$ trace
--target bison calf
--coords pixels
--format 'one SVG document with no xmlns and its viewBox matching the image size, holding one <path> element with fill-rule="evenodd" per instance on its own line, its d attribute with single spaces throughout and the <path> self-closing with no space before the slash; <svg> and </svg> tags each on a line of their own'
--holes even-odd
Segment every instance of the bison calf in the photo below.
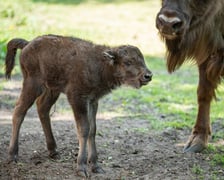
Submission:
<svg viewBox="0 0 224 180">
<path fill-rule="evenodd" d="M 12 70 L 14 66 L 16 52 L 18 48 L 22 49 L 20 57 L 20 63 L 24 79 L 21 94 L 16 105 L 13 116 L 13 120 L 12 135 L 9 148 L 9 157 L 11 161 L 16 161 L 18 154 L 18 141 L 19 131 L 27 111 L 36 99 L 37 108 L 39 116 L 46 138 L 46 142 L 50 157 L 57 157 L 56 144 L 52 131 L 49 114 L 51 108 L 58 98 L 61 92 L 65 93 L 74 113 L 77 127 L 77 131 L 80 150 L 79 148 L 77 163 L 77 174 L 83 176 L 88 176 L 86 168 L 87 161 L 91 166 L 92 172 L 103 172 L 103 170 L 97 163 L 97 152 L 95 143 L 96 127 L 96 116 L 98 105 L 98 101 L 102 96 L 107 94 L 112 90 L 124 84 L 137 88 L 147 84 L 152 79 L 152 74 L 147 68 L 144 61 L 143 55 L 137 47 L 126 45 L 111 48 L 103 45 L 97 45 L 87 41 L 76 38 L 51 35 L 43 35 L 29 42 L 23 39 L 12 39 L 8 44 L 7 54 L 5 63 L 6 67 L 6 77 L 10 78 Z M 85 152 L 88 144 L 88 162 Z"/>
</svg>

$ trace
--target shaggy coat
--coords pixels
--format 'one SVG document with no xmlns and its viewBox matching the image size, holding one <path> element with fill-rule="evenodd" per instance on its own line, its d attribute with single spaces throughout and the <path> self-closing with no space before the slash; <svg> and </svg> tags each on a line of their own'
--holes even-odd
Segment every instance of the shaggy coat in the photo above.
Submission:
<svg viewBox="0 0 224 180">
<path fill-rule="evenodd" d="M 184 62 L 189 60 L 193 62 L 198 66 L 199 72 L 198 97 L 198 114 L 195 126 L 185 148 L 185 151 L 192 151 L 194 152 L 201 151 L 207 144 L 208 137 L 211 133 L 209 116 L 210 108 L 210 103 L 213 97 L 215 97 L 215 90 L 220 82 L 222 77 L 224 76 L 224 1 L 222 0 L 162 0 L 162 6 L 156 18 L 156 27 L 158 28 L 160 35 L 166 46 L 167 50 L 166 52 L 167 66 L 168 71 L 172 72 L 179 68 Z"/>
</svg>

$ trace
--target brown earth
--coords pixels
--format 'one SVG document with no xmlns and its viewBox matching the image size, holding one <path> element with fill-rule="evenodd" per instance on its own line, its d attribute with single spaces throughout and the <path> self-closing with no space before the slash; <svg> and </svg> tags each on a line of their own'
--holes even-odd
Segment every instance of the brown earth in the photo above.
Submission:
<svg viewBox="0 0 224 180">
<path fill-rule="evenodd" d="M 107 96 L 100 101 L 99 113 L 97 119 L 97 133 L 96 140 L 99 157 L 99 164 L 105 169 L 105 174 L 92 174 L 89 179 L 98 180 L 105 179 L 109 180 L 128 179 L 138 179 L 143 180 L 147 179 L 164 180 L 180 180 L 203 179 L 209 180 L 214 179 L 224 179 L 224 171 L 222 166 L 214 165 L 211 160 L 213 155 L 206 151 L 201 153 L 191 154 L 182 153 L 183 144 L 187 139 L 191 129 L 176 129 L 168 128 L 158 131 L 152 129 L 149 120 L 146 120 L 140 116 L 135 116 L 131 114 L 127 116 L 121 115 L 115 111 L 119 107 L 121 102 L 115 102 L 110 100 L 110 96 Z M 52 111 L 52 122 L 53 130 L 60 154 L 61 159 L 56 161 L 48 158 L 44 135 L 34 106 L 30 109 L 22 126 L 20 134 L 20 143 L 19 158 L 18 163 L 8 164 L 7 159 L 7 150 L 10 138 L 11 130 L 11 118 L 14 104 L 19 94 L 21 85 L 21 77 L 18 77 L 10 82 L 5 83 L 4 89 L 0 91 L 0 179 L 4 180 L 11 179 L 45 179 L 49 180 L 76 179 L 83 179 L 76 176 L 75 172 L 78 149 L 78 145 L 74 120 L 64 95 L 61 96 L 55 107 Z M 219 125 L 218 120 L 213 126 L 213 131 L 221 131 L 224 127 Z M 143 107 L 142 112 L 154 113 L 153 109 L 147 109 L 147 107 Z M 155 113 L 159 120 L 162 115 Z M 63 109 L 69 110 L 63 113 Z"/>
</svg>

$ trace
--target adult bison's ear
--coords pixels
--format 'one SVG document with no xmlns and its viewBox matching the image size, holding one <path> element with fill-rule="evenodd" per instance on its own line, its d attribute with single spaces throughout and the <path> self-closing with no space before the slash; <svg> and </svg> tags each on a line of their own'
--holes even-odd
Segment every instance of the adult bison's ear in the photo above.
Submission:
<svg viewBox="0 0 224 180">
<path fill-rule="evenodd" d="M 116 60 L 116 56 L 117 56 L 115 51 L 109 50 L 107 50 L 103 52 L 103 56 L 107 59 L 110 65 L 114 65 L 114 64 Z"/>
</svg>

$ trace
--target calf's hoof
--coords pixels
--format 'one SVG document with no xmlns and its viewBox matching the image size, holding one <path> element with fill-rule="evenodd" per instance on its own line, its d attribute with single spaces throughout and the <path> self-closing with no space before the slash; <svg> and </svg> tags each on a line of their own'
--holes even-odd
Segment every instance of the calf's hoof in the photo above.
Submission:
<svg viewBox="0 0 224 180">
<path fill-rule="evenodd" d="M 8 158 L 8 162 L 9 164 L 12 163 L 17 163 L 18 155 L 16 154 L 11 155 L 13 154 L 9 154 Z"/>
<path fill-rule="evenodd" d="M 77 169 L 76 174 L 77 172 L 77 175 L 84 178 L 88 178 L 89 176 L 89 175 L 86 169 Z"/>
<path fill-rule="evenodd" d="M 92 166 L 91 170 L 92 170 L 93 173 L 97 173 L 102 174 L 106 172 L 99 166 Z"/>
<path fill-rule="evenodd" d="M 60 156 L 58 152 L 56 151 L 52 152 L 49 154 L 49 156 L 50 158 L 54 160 L 60 160 L 61 157 Z"/>
<path fill-rule="evenodd" d="M 204 134 L 192 134 L 189 138 L 189 139 L 186 144 L 183 150 L 184 153 L 188 152 L 197 153 L 202 151 L 207 147 L 207 143 L 208 135 Z"/>
<path fill-rule="evenodd" d="M 17 159 L 14 159 L 14 160 L 10 158 L 8 158 L 6 162 L 9 164 L 17 164 Z"/>
</svg>

